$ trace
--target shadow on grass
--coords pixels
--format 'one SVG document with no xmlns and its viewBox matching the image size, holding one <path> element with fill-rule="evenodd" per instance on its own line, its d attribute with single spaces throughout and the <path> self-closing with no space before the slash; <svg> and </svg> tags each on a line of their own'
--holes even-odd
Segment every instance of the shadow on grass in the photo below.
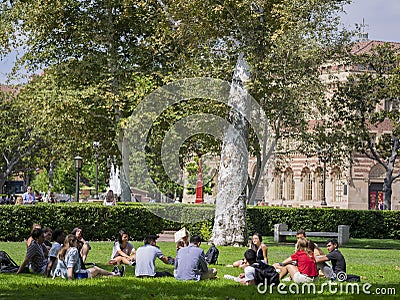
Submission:
<svg viewBox="0 0 400 300">
<path fill-rule="evenodd" d="M 393 292 L 399 291 L 399 285 L 373 285 L 368 288 L 369 295 L 365 293 L 361 282 L 359 286 L 358 293 L 354 288 L 340 292 L 339 288 L 333 293 L 319 283 L 316 284 L 316 291 L 310 292 L 295 291 L 295 289 L 289 289 L 290 283 L 281 291 L 286 291 L 286 294 L 281 294 L 275 289 L 271 292 L 268 288 L 264 294 L 259 293 L 256 286 L 243 286 L 236 283 L 220 279 L 197 282 L 184 282 L 171 279 L 138 279 L 134 277 L 120 278 L 105 278 L 69 281 L 59 279 L 53 280 L 45 278 L 32 278 L 32 275 L 18 276 L 11 275 L 1 278 L 6 280 L 0 284 L 0 299 L 105 299 L 197 299 L 282 299 L 286 298 L 299 299 L 331 299 L 336 296 L 345 299 L 376 298 L 377 294 L 377 288 L 379 288 L 380 296 L 385 295 L 385 300 L 389 296 L 394 298 Z"/>
<path fill-rule="evenodd" d="M 391 249 L 400 250 L 400 240 L 380 239 L 359 239 L 351 238 L 349 243 L 341 245 L 340 247 L 345 248 L 350 248 L 371 249 Z M 296 243 L 296 239 L 291 237 L 287 238 L 286 242 L 279 243 L 275 243 L 272 237 L 266 237 L 265 240 L 269 245 L 282 246 L 294 245 Z M 328 238 L 312 238 L 310 239 L 319 245 L 319 246 L 324 248 Z"/>
</svg>

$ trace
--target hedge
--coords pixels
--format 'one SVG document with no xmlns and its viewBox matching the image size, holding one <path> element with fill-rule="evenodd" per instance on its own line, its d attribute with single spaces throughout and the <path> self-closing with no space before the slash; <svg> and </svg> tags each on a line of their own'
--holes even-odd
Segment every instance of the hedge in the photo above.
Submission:
<svg viewBox="0 0 400 300">
<path fill-rule="evenodd" d="M 37 223 L 54 229 L 59 227 L 67 232 L 78 226 L 82 227 L 87 240 L 114 240 L 118 230 L 123 228 L 127 230 L 132 240 L 142 240 L 147 234 L 158 234 L 165 230 L 177 230 L 185 225 L 192 234 L 201 234 L 204 240 L 208 240 L 211 236 L 215 206 L 211 205 L 159 204 L 152 204 L 144 206 L 139 203 L 121 203 L 115 207 L 104 206 L 100 204 L 83 203 L 48 204 L 42 203 L 35 205 L 0 205 L 0 241 L 21 241 L 28 237 L 33 223 Z M 301 208 L 261 207 L 247 207 L 247 223 L 249 232 L 258 232 L 265 236 L 273 235 L 274 223 L 287 223 L 289 230 L 305 229 L 307 231 L 336 231 L 339 224 L 350 225 L 350 235 L 354 238 L 375 238 L 400 239 L 400 211 L 371 211 L 349 210 Z"/>
</svg>

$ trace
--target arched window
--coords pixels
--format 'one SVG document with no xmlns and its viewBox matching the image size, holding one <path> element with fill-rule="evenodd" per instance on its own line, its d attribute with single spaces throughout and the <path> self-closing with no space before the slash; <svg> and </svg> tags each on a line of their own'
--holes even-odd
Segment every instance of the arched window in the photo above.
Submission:
<svg viewBox="0 0 400 300">
<path fill-rule="evenodd" d="M 341 179 L 341 173 L 339 169 L 340 168 L 334 168 L 332 171 L 332 176 L 333 198 L 333 202 L 342 202 L 343 196 L 343 183 Z"/>
<path fill-rule="evenodd" d="M 312 175 L 309 169 L 308 168 L 304 168 L 302 172 L 303 190 L 303 200 L 306 201 L 311 201 L 312 199 Z"/>
<path fill-rule="evenodd" d="M 286 199 L 289 200 L 294 200 L 295 185 L 294 181 L 294 177 L 293 172 L 291 168 L 288 168 L 285 173 L 285 183 L 286 183 L 285 187 L 285 191 Z"/>
<path fill-rule="evenodd" d="M 283 185 L 282 174 L 278 171 L 276 171 L 274 176 L 275 186 L 275 200 L 279 200 L 283 199 Z"/>
<path fill-rule="evenodd" d="M 322 201 L 323 195 L 323 172 L 322 168 L 318 167 L 315 172 L 315 201 Z"/>
</svg>

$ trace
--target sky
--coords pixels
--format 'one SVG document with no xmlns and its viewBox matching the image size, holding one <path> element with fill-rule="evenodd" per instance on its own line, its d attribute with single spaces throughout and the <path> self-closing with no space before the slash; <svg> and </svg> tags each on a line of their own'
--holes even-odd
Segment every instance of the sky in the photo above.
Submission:
<svg viewBox="0 0 400 300">
<path fill-rule="evenodd" d="M 353 0 L 353 2 L 345 7 L 347 13 L 342 16 L 343 23 L 350 29 L 355 29 L 354 24 L 361 24 L 363 20 L 367 26 L 365 31 L 369 33 L 369 40 L 390 41 L 400 42 L 400 0 Z M 0 62 L 0 83 L 4 83 L 6 79 L 6 75 L 12 68 L 14 57 L 16 55 L 11 55 Z"/>
</svg>

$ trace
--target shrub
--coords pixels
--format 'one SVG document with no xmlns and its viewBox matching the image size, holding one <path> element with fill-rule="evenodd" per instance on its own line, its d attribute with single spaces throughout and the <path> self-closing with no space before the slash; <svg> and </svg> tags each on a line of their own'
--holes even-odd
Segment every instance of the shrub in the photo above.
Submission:
<svg viewBox="0 0 400 300">
<path fill-rule="evenodd" d="M 0 217 L 0 241 L 22 241 L 30 235 L 30 230 L 33 223 L 38 223 L 55 229 L 59 228 L 69 232 L 77 226 L 83 227 L 85 237 L 89 240 L 114 240 L 118 230 L 124 228 L 133 240 L 142 240 L 147 234 L 158 234 L 165 230 L 177 230 L 185 226 L 192 235 L 201 235 L 206 242 L 211 236 L 213 227 L 214 205 L 172 204 L 150 204 L 151 211 L 139 203 L 120 203 L 114 207 L 91 203 L 68 203 L 52 204 L 40 203 L 36 205 L 2 205 Z M 258 232 L 265 236 L 272 236 L 275 223 L 286 223 L 290 230 L 304 229 L 308 231 L 336 231 L 339 224 L 350 225 L 350 236 L 356 238 L 373 238 L 400 239 L 400 211 L 366 211 L 308 208 L 256 207 L 247 207 L 247 224 L 249 233 Z M 195 219 L 200 221 L 194 223 Z"/>
</svg>

